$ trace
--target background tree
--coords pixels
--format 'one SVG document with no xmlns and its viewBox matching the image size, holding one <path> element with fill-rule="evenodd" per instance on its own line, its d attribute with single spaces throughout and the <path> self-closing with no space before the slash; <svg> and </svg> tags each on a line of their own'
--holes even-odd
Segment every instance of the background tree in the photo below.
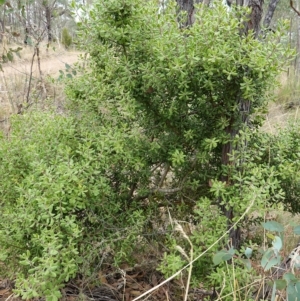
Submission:
<svg viewBox="0 0 300 301">
<path fill-rule="evenodd" d="M 12 0 L 7 2 L 1 6 L 2 12 L 2 17 L 1 22 L 2 32 L 8 35 L 10 39 L 16 42 L 25 42 L 25 44 L 33 44 L 32 40 L 36 40 L 38 36 L 42 35 L 43 39 L 47 39 L 48 42 L 52 42 L 53 38 L 58 41 L 61 37 L 61 32 L 62 28 L 67 26 L 73 35 L 75 32 L 75 23 L 71 14 L 68 1 L 24 1 L 20 0 L 16 1 Z"/>
<path fill-rule="evenodd" d="M 279 2 L 279 0 L 270 0 L 269 2 L 267 11 L 266 11 L 263 23 L 263 25 L 265 28 L 269 28 L 270 25 L 275 11 L 277 6 Z"/>
</svg>

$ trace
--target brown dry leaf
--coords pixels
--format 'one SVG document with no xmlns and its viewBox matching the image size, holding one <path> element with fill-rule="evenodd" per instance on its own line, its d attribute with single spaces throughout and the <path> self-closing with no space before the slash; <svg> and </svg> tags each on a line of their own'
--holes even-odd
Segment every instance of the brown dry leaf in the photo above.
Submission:
<svg viewBox="0 0 300 301">
<path fill-rule="evenodd" d="M 5 289 L 0 290 L 0 296 L 4 296 L 9 294 L 11 292 L 9 288 Z"/>
<path fill-rule="evenodd" d="M 129 293 L 135 297 L 137 297 L 141 295 L 142 293 L 142 292 L 135 290 L 133 290 Z"/>
<path fill-rule="evenodd" d="M 107 280 L 104 274 L 100 271 L 98 274 L 98 278 L 101 284 L 108 284 Z"/>
<path fill-rule="evenodd" d="M 151 279 L 151 283 L 154 287 L 155 286 L 159 283 L 158 282 L 157 278 L 155 274 L 152 274 Z"/>
<path fill-rule="evenodd" d="M 130 278 L 133 279 L 137 278 L 140 273 L 139 272 L 133 275 L 126 275 L 126 278 Z"/>
<path fill-rule="evenodd" d="M 145 291 L 147 291 L 151 289 L 152 288 L 149 284 L 145 283 L 143 283 L 143 287 Z"/>
<path fill-rule="evenodd" d="M 125 293 L 125 299 L 126 301 L 130 301 L 133 299 L 131 298 L 129 293 Z"/>
<path fill-rule="evenodd" d="M 137 290 L 141 288 L 141 285 L 138 283 L 134 283 L 129 287 L 132 289 Z"/>
</svg>

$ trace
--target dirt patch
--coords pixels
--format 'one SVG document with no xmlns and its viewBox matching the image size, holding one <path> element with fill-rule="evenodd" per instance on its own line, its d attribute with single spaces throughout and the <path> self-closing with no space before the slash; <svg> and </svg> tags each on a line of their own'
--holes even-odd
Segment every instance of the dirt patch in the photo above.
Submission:
<svg viewBox="0 0 300 301">
<path fill-rule="evenodd" d="M 44 75 L 53 75 L 57 74 L 61 70 L 65 70 L 65 64 L 71 65 L 78 61 L 78 58 L 81 52 L 72 51 L 68 52 L 64 51 L 60 51 L 62 52 L 43 54 L 41 58 L 41 70 Z M 12 75 L 18 74 L 23 75 L 29 75 L 32 62 L 32 57 L 30 58 L 27 57 L 22 59 L 22 58 L 18 59 L 14 62 L 3 65 L 3 70 L 2 77 Z M 33 74 L 38 74 L 38 68 L 37 59 L 35 55 L 33 66 Z"/>
<path fill-rule="evenodd" d="M 76 51 L 71 51 L 50 49 L 41 46 L 40 55 L 40 66 L 41 72 L 40 74 L 37 56 L 34 53 L 34 49 L 30 47 L 23 49 L 20 53 L 20 57 L 15 56 L 14 62 L 2 64 L 3 72 L 0 72 L 0 128 L 6 132 L 9 127 L 9 116 L 13 113 L 18 113 L 21 106 L 36 104 L 40 104 L 46 99 L 53 99 L 61 104 L 64 100 L 63 86 L 54 80 L 58 78 L 60 70 L 66 72 L 66 66 L 71 66 L 79 60 L 80 52 Z"/>
</svg>

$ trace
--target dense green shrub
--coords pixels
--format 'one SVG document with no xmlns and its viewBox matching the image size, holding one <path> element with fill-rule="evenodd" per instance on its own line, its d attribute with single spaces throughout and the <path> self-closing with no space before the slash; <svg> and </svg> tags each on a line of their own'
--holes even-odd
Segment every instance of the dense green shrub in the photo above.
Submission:
<svg viewBox="0 0 300 301">
<path fill-rule="evenodd" d="M 95 132 L 86 130 L 83 121 L 80 125 L 72 118 L 43 113 L 37 113 L 27 116 L 18 116 L 13 123 L 13 132 L 9 140 L 2 138 L 0 149 L 0 192 L 1 196 L 0 249 L 1 259 L 4 263 L 1 273 L 16 279 L 16 292 L 24 298 L 30 298 L 38 296 L 46 296 L 48 300 L 56 300 L 60 295 L 59 289 L 71 278 L 75 276 L 83 261 L 89 259 L 92 266 L 108 253 L 113 253 L 114 248 L 122 253 L 124 259 L 134 248 L 132 240 L 143 226 L 143 219 L 137 207 L 133 210 L 119 200 L 122 189 L 115 191 L 114 185 L 117 180 L 113 166 L 118 166 L 119 175 L 123 174 L 122 185 L 126 183 L 126 169 L 139 170 L 140 166 L 135 164 L 136 160 L 125 144 L 135 145 L 136 137 L 129 133 L 122 137 L 118 135 L 116 129 L 96 128 L 96 124 L 93 124 Z M 93 266 L 86 270 L 80 269 L 81 273 L 90 273 Z M 123 191 L 127 193 L 124 186 Z"/>
<path fill-rule="evenodd" d="M 291 120 L 283 129 L 277 129 L 276 134 L 262 133 L 257 133 L 250 146 L 251 148 L 251 152 L 256 154 L 254 161 L 257 165 L 264 166 L 270 166 L 277 175 L 277 178 L 280 183 L 280 187 L 284 192 L 284 199 L 282 201 L 285 209 L 294 213 L 300 213 L 300 131 L 300 121 Z"/>
<path fill-rule="evenodd" d="M 101 123 L 114 127 L 122 127 L 126 131 L 134 130 L 143 136 L 143 141 L 148 147 L 144 155 L 143 173 L 134 177 L 132 188 L 134 192 L 130 198 L 132 204 L 150 200 L 162 207 L 168 207 L 173 219 L 187 219 L 190 215 L 198 227 L 192 238 L 197 253 L 208 247 L 228 227 L 219 207 L 232 208 L 233 222 L 251 205 L 253 210 L 264 208 L 273 202 L 283 200 L 283 195 L 278 178 L 278 170 L 267 164 L 261 164 L 253 159 L 258 155 L 246 146 L 252 141 L 269 101 L 268 93 L 276 83 L 276 78 L 282 67 L 282 58 L 291 55 L 287 45 L 279 42 L 286 29 L 286 23 L 278 24 L 278 31 L 271 33 L 262 41 L 255 39 L 251 33 L 247 36 L 240 34 L 247 15 L 243 9 L 234 8 L 229 12 L 225 7 L 216 4 L 213 8 L 200 7 L 194 25 L 187 29 L 179 29 L 176 16 L 176 7 L 170 2 L 164 13 L 158 14 L 157 6 L 150 1 L 146 4 L 136 0 L 122 2 L 114 0 L 107 2 L 99 2 L 91 12 L 89 18 L 83 22 L 80 34 L 85 43 L 84 49 L 90 54 L 89 73 L 75 80 L 69 85 L 68 92 L 74 111 L 93 113 Z M 165 255 L 164 264 L 179 258 L 173 233 L 167 238 L 171 260 Z M 232 141 L 231 164 L 222 167 L 222 147 Z M 213 269 L 208 258 L 199 263 L 198 275 L 207 273 L 207 269 Z M 168 274 L 183 263 L 164 268 L 163 263 L 160 269 Z M 245 113 L 241 103 L 250 103 L 250 111 Z M 249 119 L 251 130 L 244 129 L 244 118 Z M 209 218 L 205 217 L 206 212 L 215 212 L 214 218 L 208 214 Z M 204 211 L 203 215 L 197 215 L 199 207 Z M 212 227 L 215 231 L 202 231 Z M 229 130 L 237 135 L 230 136 Z"/>
<path fill-rule="evenodd" d="M 61 41 L 62 45 L 64 45 L 67 50 L 70 46 L 71 46 L 73 41 L 72 37 L 69 32 L 68 28 L 64 27 L 61 34 Z"/>
</svg>

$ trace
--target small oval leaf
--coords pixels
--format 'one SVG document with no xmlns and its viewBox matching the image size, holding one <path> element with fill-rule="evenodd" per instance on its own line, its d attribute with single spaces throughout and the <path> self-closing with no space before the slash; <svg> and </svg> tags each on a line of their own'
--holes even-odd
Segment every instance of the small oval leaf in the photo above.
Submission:
<svg viewBox="0 0 300 301">
<path fill-rule="evenodd" d="M 282 247 L 282 241 L 280 237 L 276 236 L 275 237 L 272 243 L 272 244 L 275 250 L 276 249 L 278 251 L 280 251 Z"/>
<path fill-rule="evenodd" d="M 247 258 L 249 259 L 251 257 L 253 250 L 250 248 L 248 247 L 246 248 L 244 253 Z"/>
<path fill-rule="evenodd" d="M 285 280 L 279 279 L 277 280 L 275 280 L 277 289 L 282 290 L 286 288 L 287 284 Z"/>
<path fill-rule="evenodd" d="M 283 276 L 284 279 L 289 283 L 289 282 L 297 280 L 294 274 L 290 273 L 285 273 Z"/>
<path fill-rule="evenodd" d="M 276 254 L 273 249 L 268 249 L 263 256 L 263 257 L 261 261 L 261 266 L 265 269 L 263 270 L 267 271 L 271 268 L 280 263 L 281 259 L 281 257 L 277 255 Z"/>
<path fill-rule="evenodd" d="M 262 224 L 263 227 L 267 230 L 272 231 L 279 232 L 279 233 L 284 231 L 284 227 L 279 223 L 275 221 L 269 221 L 267 222 Z"/>
<path fill-rule="evenodd" d="M 247 258 L 248 259 L 244 259 L 242 258 L 241 260 L 245 266 L 246 266 L 247 270 L 251 270 L 252 266 L 251 265 L 251 261 Z"/>
<path fill-rule="evenodd" d="M 224 250 L 223 250 L 221 251 L 220 251 L 213 256 L 213 261 L 214 265 L 218 265 L 219 264 L 223 261 L 223 257 L 225 254 Z"/>
</svg>

